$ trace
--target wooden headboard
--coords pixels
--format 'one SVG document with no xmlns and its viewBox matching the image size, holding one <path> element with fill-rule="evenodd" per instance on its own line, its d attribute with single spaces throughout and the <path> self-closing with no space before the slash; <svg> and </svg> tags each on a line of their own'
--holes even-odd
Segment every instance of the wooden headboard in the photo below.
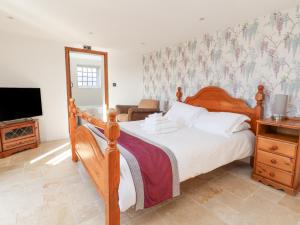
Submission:
<svg viewBox="0 0 300 225">
<path fill-rule="evenodd" d="M 253 132 L 256 132 L 257 124 L 257 120 L 262 119 L 264 110 L 263 106 L 264 94 L 264 86 L 259 84 L 257 92 L 255 96 L 256 102 L 256 106 L 253 108 L 249 107 L 245 101 L 241 99 L 235 98 L 229 95 L 224 89 L 214 86 L 209 86 L 204 88 L 200 90 L 193 96 L 189 96 L 185 99 L 184 103 L 195 106 L 204 107 L 209 111 L 220 112 L 230 112 L 244 114 L 250 117 L 251 119 L 250 125 Z M 182 102 L 182 90 L 178 86 L 176 96 L 178 101 Z"/>
</svg>

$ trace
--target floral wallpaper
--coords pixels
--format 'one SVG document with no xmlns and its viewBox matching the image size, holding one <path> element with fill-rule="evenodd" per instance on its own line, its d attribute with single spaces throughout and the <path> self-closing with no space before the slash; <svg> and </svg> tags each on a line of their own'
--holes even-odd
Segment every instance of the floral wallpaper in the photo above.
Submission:
<svg viewBox="0 0 300 225">
<path fill-rule="evenodd" d="M 265 116 L 270 116 L 272 113 L 272 106 L 275 93 L 280 93 L 289 94 L 288 114 L 292 116 L 300 116 L 300 11 L 298 6 L 297 8 L 283 12 L 277 12 L 267 16 L 233 27 L 229 27 L 223 31 L 219 31 L 214 34 L 205 34 L 200 38 L 195 39 L 184 42 L 172 47 L 167 47 L 145 55 L 143 57 L 143 90 L 145 98 L 155 98 L 161 100 L 161 108 L 167 110 L 175 99 L 176 86 L 181 86 L 185 97 L 189 95 L 193 95 L 201 88 L 210 85 L 215 85 L 223 88 L 229 92 L 233 96 L 245 99 L 249 105 L 254 106 L 256 102 L 254 98 L 258 84 L 264 84 L 266 96 L 265 107 Z"/>
</svg>

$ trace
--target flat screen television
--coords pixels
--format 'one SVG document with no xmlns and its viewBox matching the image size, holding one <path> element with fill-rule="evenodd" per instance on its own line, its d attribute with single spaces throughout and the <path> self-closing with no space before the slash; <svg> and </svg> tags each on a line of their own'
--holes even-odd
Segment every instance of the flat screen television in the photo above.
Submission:
<svg viewBox="0 0 300 225">
<path fill-rule="evenodd" d="M 42 115 L 42 108 L 41 99 L 40 88 L 16 88 L 0 87 L 0 121 L 5 121 L 19 119 L 23 119 Z"/>
</svg>

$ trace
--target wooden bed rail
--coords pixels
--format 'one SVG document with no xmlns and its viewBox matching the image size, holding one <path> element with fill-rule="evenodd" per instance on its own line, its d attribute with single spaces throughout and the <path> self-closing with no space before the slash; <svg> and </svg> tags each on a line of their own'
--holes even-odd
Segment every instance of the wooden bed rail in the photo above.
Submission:
<svg viewBox="0 0 300 225">
<path fill-rule="evenodd" d="M 79 158 L 91 177 L 95 184 L 98 192 L 104 201 L 105 205 L 105 215 L 106 225 L 120 225 L 120 215 L 118 191 L 120 179 L 120 154 L 117 148 L 117 140 L 120 135 L 120 129 L 118 124 L 116 121 L 116 113 L 113 109 L 109 111 L 107 117 L 107 123 L 101 120 L 93 117 L 87 113 L 81 111 L 76 107 L 74 99 L 69 99 L 69 114 L 70 134 L 70 138 L 72 154 L 72 161 L 77 162 Z M 107 147 L 103 152 L 100 148 L 90 130 L 84 126 L 77 126 L 77 117 L 99 128 L 103 129 L 107 140 Z"/>
</svg>

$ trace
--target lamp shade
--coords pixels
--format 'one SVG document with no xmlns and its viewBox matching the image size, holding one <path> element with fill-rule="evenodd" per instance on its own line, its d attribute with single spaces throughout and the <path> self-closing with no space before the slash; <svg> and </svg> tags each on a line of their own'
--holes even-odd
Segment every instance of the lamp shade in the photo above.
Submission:
<svg viewBox="0 0 300 225">
<path fill-rule="evenodd" d="M 288 96 L 283 94 L 277 94 L 275 95 L 274 108 L 274 112 L 272 112 L 276 115 L 278 115 L 285 116 L 286 114 L 287 108 Z"/>
</svg>

